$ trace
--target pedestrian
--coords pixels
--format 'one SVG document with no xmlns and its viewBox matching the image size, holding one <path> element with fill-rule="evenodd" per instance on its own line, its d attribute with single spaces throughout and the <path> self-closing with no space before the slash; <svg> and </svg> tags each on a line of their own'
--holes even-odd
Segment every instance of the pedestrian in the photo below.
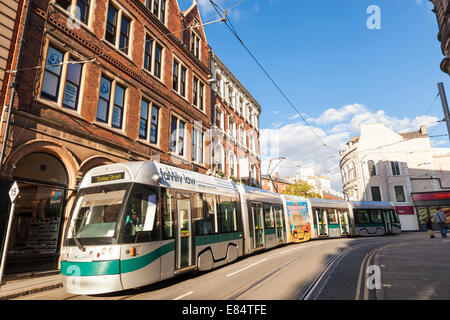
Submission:
<svg viewBox="0 0 450 320">
<path fill-rule="evenodd" d="M 441 210 L 441 207 L 438 207 L 438 209 L 434 214 L 435 221 L 438 223 L 442 239 L 446 239 L 447 237 L 447 230 L 448 226 L 446 222 L 446 217 L 445 213 Z"/>
<path fill-rule="evenodd" d="M 433 230 L 431 218 L 427 218 L 426 223 L 426 227 L 428 234 L 430 237 L 430 239 L 435 238 Z"/>
</svg>

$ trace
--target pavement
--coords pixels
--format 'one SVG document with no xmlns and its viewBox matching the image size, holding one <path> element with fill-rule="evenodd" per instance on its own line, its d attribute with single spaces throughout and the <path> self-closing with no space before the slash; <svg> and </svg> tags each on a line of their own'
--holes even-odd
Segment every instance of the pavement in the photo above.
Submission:
<svg viewBox="0 0 450 320">
<path fill-rule="evenodd" d="M 381 273 L 382 289 L 381 297 L 386 300 L 450 300 L 449 276 L 450 258 L 450 240 L 442 240 L 439 233 L 435 231 L 435 239 L 430 239 L 426 232 L 414 232 L 412 233 L 403 233 L 392 238 L 392 244 L 378 248 L 373 262 L 380 266 Z M 4 276 L 4 284 L 0 288 L 0 300 L 7 300 L 44 291 L 62 287 L 62 277 L 57 269 L 48 272 L 8 275 Z"/>
<path fill-rule="evenodd" d="M 59 270 L 53 270 L 51 271 L 19 274 L 5 275 L 3 281 L 4 285 L 0 286 L 0 300 L 7 300 L 16 298 L 22 296 L 36 293 L 61 287 L 63 286 L 62 281 L 62 276 L 59 272 Z"/>
<path fill-rule="evenodd" d="M 450 300 L 450 276 L 449 272 L 450 262 L 450 239 L 443 240 L 439 232 L 435 232 L 435 238 L 431 239 L 425 232 L 416 232 L 409 234 L 405 234 L 401 236 L 402 240 L 391 245 L 380 249 L 377 253 L 377 257 L 381 272 L 382 290 L 384 294 L 384 300 Z"/>
</svg>

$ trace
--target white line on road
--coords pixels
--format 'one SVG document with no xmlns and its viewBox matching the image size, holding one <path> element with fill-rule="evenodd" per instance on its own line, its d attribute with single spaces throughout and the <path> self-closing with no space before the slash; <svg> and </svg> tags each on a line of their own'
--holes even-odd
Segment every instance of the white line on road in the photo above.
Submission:
<svg viewBox="0 0 450 320">
<path fill-rule="evenodd" d="M 227 275 L 226 277 L 230 277 L 249 268 L 250 268 L 267 260 L 267 258 L 265 258 L 255 263 L 241 269 L 232 273 Z"/>
<path fill-rule="evenodd" d="M 192 294 L 193 294 L 193 291 L 191 291 L 187 293 L 177 297 L 172 300 L 179 300 L 183 298 Z"/>
</svg>

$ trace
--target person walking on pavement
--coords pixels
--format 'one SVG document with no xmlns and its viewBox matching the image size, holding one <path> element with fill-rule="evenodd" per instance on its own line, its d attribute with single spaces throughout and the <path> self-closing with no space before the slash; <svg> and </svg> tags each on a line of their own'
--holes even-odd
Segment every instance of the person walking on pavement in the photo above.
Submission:
<svg viewBox="0 0 450 320">
<path fill-rule="evenodd" d="M 426 227 L 428 234 L 430 237 L 430 239 L 435 238 L 433 230 L 431 218 L 427 218 L 426 223 Z"/>
<path fill-rule="evenodd" d="M 442 239 L 446 239 L 447 237 L 447 230 L 448 226 L 446 222 L 446 217 L 445 213 L 441 210 L 441 207 L 439 207 L 437 211 L 434 214 L 435 221 L 437 222 L 439 226 Z"/>
</svg>

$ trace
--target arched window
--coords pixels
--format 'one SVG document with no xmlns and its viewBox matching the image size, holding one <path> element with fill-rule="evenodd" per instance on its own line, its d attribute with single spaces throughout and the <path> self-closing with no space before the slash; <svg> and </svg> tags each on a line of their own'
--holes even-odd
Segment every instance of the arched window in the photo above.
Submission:
<svg viewBox="0 0 450 320">
<path fill-rule="evenodd" d="M 368 169 L 370 177 L 371 176 L 375 176 L 377 175 L 375 163 L 373 160 L 369 160 L 367 164 L 368 164 Z"/>
</svg>

